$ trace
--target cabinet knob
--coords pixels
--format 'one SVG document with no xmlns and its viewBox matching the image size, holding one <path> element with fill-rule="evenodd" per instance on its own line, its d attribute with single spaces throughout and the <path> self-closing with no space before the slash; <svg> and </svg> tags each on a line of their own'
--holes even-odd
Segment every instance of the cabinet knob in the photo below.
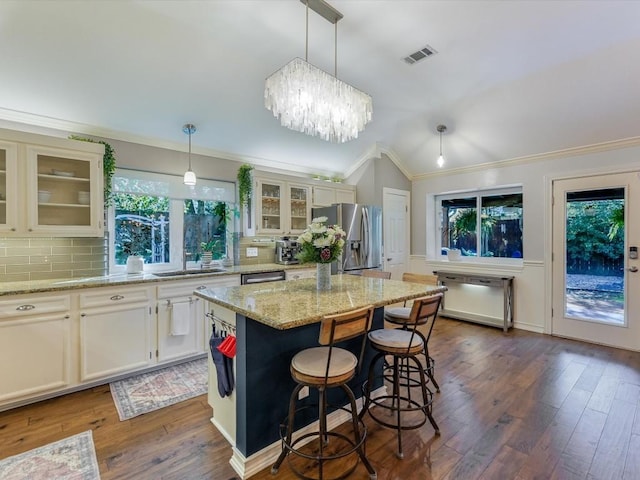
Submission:
<svg viewBox="0 0 640 480">
<path fill-rule="evenodd" d="M 121 295 L 114 295 L 110 297 L 110 300 L 114 301 L 118 301 L 124 299 L 125 297 Z"/>
<path fill-rule="evenodd" d="M 33 231 L 32 228 L 29 228 L 28 231 L 31 232 Z"/>
<path fill-rule="evenodd" d="M 32 310 L 36 308 L 34 305 L 30 304 L 24 304 L 26 305 L 21 305 L 16 308 L 17 311 L 28 311 Z"/>
<path fill-rule="evenodd" d="M 62 318 L 67 319 L 71 318 L 70 317 L 70 315 L 66 315 Z"/>
<path fill-rule="evenodd" d="M 16 228 L 10 228 L 12 229 L 10 230 L 15 232 L 16 230 Z"/>
<path fill-rule="evenodd" d="M 80 317 L 81 316 L 82 317 L 86 317 L 86 313 L 81 313 Z"/>
</svg>

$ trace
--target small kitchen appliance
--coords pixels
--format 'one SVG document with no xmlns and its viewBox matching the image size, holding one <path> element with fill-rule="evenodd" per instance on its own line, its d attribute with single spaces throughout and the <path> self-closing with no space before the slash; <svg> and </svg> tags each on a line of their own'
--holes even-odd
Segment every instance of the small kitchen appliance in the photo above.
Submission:
<svg viewBox="0 0 640 480">
<path fill-rule="evenodd" d="M 286 265 L 298 264 L 300 262 L 296 257 L 297 253 L 301 250 L 298 242 L 294 240 L 290 240 L 289 237 L 283 237 L 282 239 L 276 240 L 275 245 L 276 245 L 275 252 L 275 263 Z"/>
</svg>

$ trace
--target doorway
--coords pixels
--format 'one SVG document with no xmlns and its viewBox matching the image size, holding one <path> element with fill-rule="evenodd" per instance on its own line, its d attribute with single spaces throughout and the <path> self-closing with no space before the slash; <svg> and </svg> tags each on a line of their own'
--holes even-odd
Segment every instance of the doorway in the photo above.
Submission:
<svg viewBox="0 0 640 480">
<path fill-rule="evenodd" d="M 401 279 L 403 273 L 408 270 L 409 245 L 409 234 L 410 228 L 409 217 L 410 193 L 407 191 L 383 187 L 383 233 L 384 240 L 383 251 L 383 269 L 392 273 L 392 279 Z"/>
<path fill-rule="evenodd" d="M 552 239 L 552 334 L 560 336 L 632 350 L 640 350 L 640 304 L 637 250 L 640 239 L 640 219 L 630 211 L 633 206 L 640 205 L 640 174 L 632 172 L 559 180 L 553 182 Z"/>
</svg>

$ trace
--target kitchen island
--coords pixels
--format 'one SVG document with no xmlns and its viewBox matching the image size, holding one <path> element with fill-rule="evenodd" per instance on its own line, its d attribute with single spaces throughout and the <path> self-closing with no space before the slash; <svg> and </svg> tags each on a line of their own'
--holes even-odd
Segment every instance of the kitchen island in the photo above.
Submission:
<svg viewBox="0 0 640 480">
<path fill-rule="evenodd" d="M 221 398 L 217 388 L 217 374 L 212 362 L 209 362 L 209 402 L 213 409 L 212 422 L 232 445 L 233 453 L 230 462 L 241 478 L 246 478 L 271 465 L 280 451 L 279 425 L 286 416 L 289 397 L 295 385 L 289 373 L 289 361 L 299 350 L 317 345 L 320 321 L 326 315 L 344 312 L 371 304 L 375 307 L 373 328 L 383 328 L 383 306 L 444 291 L 446 287 L 347 275 L 332 276 L 332 289 L 327 291 L 318 291 L 314 279 L 199 290 L 193 293 L 209 302 L 209 318 L 217 328 L 232 325 L 237 338 L 235 364 L 235 389 L 231 395 Z M 366 353 L 361 371 L 349 384 L 357 397 L 373 352 L 369 349 Z M 298 427 L 302 430 L 317 419 L 317 410 L 310 408 Z M 337 409 L 329 416 L 329 425 L 332 429 L 344 420 L 345 413 Z M 345 404 L 337 390 L 329 395 L 329 402 L 335 405 Z M 302 402 L 317 403 L 317 396 L 312 393 Z M 357 352 L 357 340 L 349 347 Z"/>
</svg>

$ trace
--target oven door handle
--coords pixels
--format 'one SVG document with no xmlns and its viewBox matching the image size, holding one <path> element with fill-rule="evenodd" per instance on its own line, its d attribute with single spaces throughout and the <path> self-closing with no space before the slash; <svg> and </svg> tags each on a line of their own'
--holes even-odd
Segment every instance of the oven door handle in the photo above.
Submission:
<svg viewBox="0 0 640 480">
<path fill-rule="evenodd" d="M 245 279 L 245 284 L 266 283 L 264 282 L 279 281 L 284 280 L 284 278 L 280 275 L 276 276 L 266 277 L 255 278 L 251 278 Z"/>
</svg>

